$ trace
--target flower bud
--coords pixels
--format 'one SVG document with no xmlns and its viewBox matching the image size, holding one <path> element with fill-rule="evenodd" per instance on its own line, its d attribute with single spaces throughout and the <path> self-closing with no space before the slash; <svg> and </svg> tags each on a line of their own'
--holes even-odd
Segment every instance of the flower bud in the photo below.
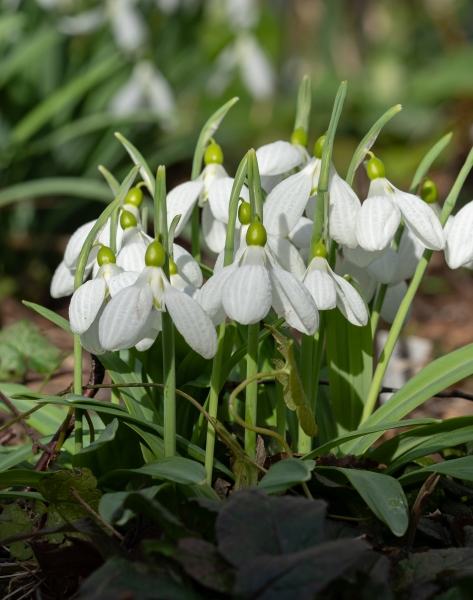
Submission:
<svg viewBox="0 0 473 600">
<path fill-rule="evenodd" d="M 291 144 L 295 145 L 299 145 L 305 147 L 307 146 L 308 138 L 307 133 L 301 128 L 297 128 L 299 129 L 294 130 L 291 136 L 290 140 Z"/>
<path fill-rule="evenodd" d="M 178 267 L 176 263 L 172 260 L 170 260 L 169 263 L 169 272 L 170 276 L 179 274 L 178 273 Z"/>
<path fill-rule="evenodd" d="M 166 254 L 164 248 L 161 243 L 156 240 L 150 243 L 146 251 L 145 258 L 145 262 L 146 266 L 151 267 L 157 267 L 162 268 L 165 262 Z"/>
<path fill-rule="evenodd" d="M 241 203 L 238 210 L 238 216 L 239 220 L 242 225 L 246 225 L 250 224 L 251 220 L 251 208 L 249 203 L 242 199 L 241 198 Z"/>
<path fill-rule="evenodd" d="M 138 187 L 132 187 L 128 192 L 125 197 L 124 203 L 127 204 L 131 204 L 137 207 L 140 207 L 142 202 L 143 196 L 142 190 Z"/>
<path fill-rule="evenodd" d="M 436 184 L 428 177 L 424 182 L 421 188 L 421 192 L 420 193 L 422 200 L 428 204 L 432 204 L 436 202 L 438 198 L 438 190 Z"/>
<path fill-rule="evenodd" d="M 320 242 L 315 246 L 314 257 L 323 258 L 327 259 L 328 255 L 327 251 L 323 243 Z"/>
<path fill-rule="evenodd" d="M 379 178 L 385 178 L 385 170 L 384 165 L 381 160 L 373 156 L 369 159 L 367 166 L 367 173 L 370 180 L 373 180 Z"/>
<path fill-rule="evenodd" d="M 222 150 L 220 146 L 213 141 L 213 142 L 208 145 L 205 151 L 204 157 L 204 161 L 205 165 L 214 164 L 222 164 L 224 159 Z"/>
<path fill-rule="evenodd" d="M 259 246 L 264 247 L 267 241 L 267 236 L 266 231 L 263 225 L 260 221 L 254 221 L 249 225 L 246 237 L 246 242 L 248 246 Z"/>
<path fill-rule="evenodd" d="M 97 255 L 97 261 L 100 267 L 106 264 L 116 264 L 116 259 L 115 255 L 112 250 L 108 247 L 102 246 L 99 251 Z"/>
<path fill-rule="evenodd" d="M 120 217 L 120 224 L 123 230 L 124 229 L 138 226 L 137 225 L 137 221 L 134 215 L 130 212 L 124 209 L 121 214 Z"/>
<path fill-rule="evenodd" d="M 324 136 L 319 137 L 314 146 L 314 156 L 319 159 L 323 158 L 322 157 L 323 148 L 327 137 L 327 134 L 322 135 Z"/>
</svg>

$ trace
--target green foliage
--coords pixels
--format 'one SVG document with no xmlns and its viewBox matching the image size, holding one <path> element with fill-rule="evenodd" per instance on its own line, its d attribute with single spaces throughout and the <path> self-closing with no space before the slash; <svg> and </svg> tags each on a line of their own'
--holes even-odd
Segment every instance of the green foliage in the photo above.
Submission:
<svg viewBox="0 0 473 600">
<path fill-rule="evenodd" d="M 44 335 L 40 331 L 38 327 L 26 320 L 20 320 L 0 331 L 0 380 L 10 380 L 24 378 L 28 370 L 33 370 L 44 375 L 53 369 L 57 363 L 60 355 L 60 350 Z"/>
<path fill-rule="evenodd" d="M 0 539 L 6 538 L 31 531 L 39 519 L 40 515 L 35 515 L 23 509 L 17 504 L 13 504 L 6 506 L 2 513 L 2 518 L 10 520 L 0 523 Z M 22 541 L 14 542 L 9 546 L 11 554 L 19 560 L 27 560 L 32 558 L 33 553 L 31 547 Z"/>
<path fill-rule="evenodd" d="M 306 460 L 302 461 L 295 458 L 289 458 L 282 461 L 276 462 L 263 477 L 258 486 L 261 489 L 265 490 L 268 494 L 272 494 L 282 492 L 304 481 L 309 481 L 311 478 L 311 472 L 315 466 L 314 461 Z"/>
</svg>

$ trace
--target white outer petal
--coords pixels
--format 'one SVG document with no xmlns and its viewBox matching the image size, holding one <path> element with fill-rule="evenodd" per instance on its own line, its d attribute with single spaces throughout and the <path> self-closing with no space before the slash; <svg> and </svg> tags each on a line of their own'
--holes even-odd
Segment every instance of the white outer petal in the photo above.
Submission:
<svg viewBox="0 0 473 600">
<path fill-rule="evenodd" d="M 100 342 L 99 335 L 99 324 L 106 305 L 103 303 L 94 320 L 88 329 L 80 337 L 80 341 L 83 348 L 92 354 L 97 355 L 102 354 L 106 352 L 102 346 Z"/>
<path fill-rule="evenodd" d="M 173 245 L 174 261 L 178 268 L 179 274 L 192 285 L 196 287 L 201 287 L 203 282 L 202 272 L 197 262 L 188 251 L 179 245 L 175 243 Z"/>
<path fill-rule="evenodd" d="M 62 260 L 56 269 L 53 275 L 50 288 L 50 295 L 54 298 L 59 298 L 71 295 L 74 290 L 75 271 L 70 270 Z"/>
<path fill-rule="evenodd" d="M 395 277 L 390 285 L 394 285 L 412 277 L 417 267 L 418 263 L 426 248 L 419 240 L 416 236 L 410 229 L 406 227 L 403 232 L 398 251 L 398 268 Z"/>
<path fill-rule="evenodd" d="M 189 218 L 203 188 L 205 184 L 200 180 L 186 182 L 177 186 L 167 194 L 167 219 L 169 226 L 176 215 L 182 215 L 175 233 L 176 236 L 180 235 Z"/>
<path fill-rule="evenodd" d="M 315 217 L 315 212 L 317 200 L 317 194 L 315 193 L 309 197 L 306 205 L 305 212 L 306 215 L 309 220 L 313 221 Z"/>
<path fill-rule="evenodd" d="M 206 244 L 211 251 L 217 254 L 221 252 L 224 249 L 225 245 L 227 226 L 221 221 L 215 219 L 208 204 L 205 204 L 202 210 L 202 220 L 201 218 L 202 231 Z"/>
<path fill-rule="evenodd" d="M 302 216 L 294 228 L 289 234 L 288 236 L 291 242 L 298 248 L 305 248 L 310 247 L 313 225 L 313 221 L 306 217 Z"/>
<path fill-rule="evenodd" d="M 67 244 L 64 255 L 64 263 L 69 268 L 73 268 L 76 266 L 78 258 L 86 239 L 96 222 L 95 220 L 82 225 L 72 235 Z"/>
<path fill-rule="evenodd" d="M 334 170 L 330 184 L 330 197 L 329 224 L 330 236 L 339 243 L 351 248 L 357 247 L 356 228 L 356 219 L 361 206 L 360 200 L 350 186 Z"/>
<path fill-rule="evenodd" d="M 356 235 L 358 243 L 363 249 L 370 251 L 381 251 L 389 246 L 398 228 L 401 218 L 401 212 L 397 206 L 387 195 L 382 196 L 374 196 L 366 199 L 358 213 L 356 224 Z"/>
<path fill-rule="evenodd" d="M 290 272 L 298 279 L 302 279 L 305 271 L 305 265 L 303 260 L 295 246 L 291 244 L 288 240 L 280 237 L 269 234 L 267 237 L 267 246 L 278 264 L 285 270 Z"/>
<path fill-rule="evenodd" d="M 223 287 L 225 283 L 230 276 L 238 267 L 237 263 L 232 264 L 223 268 L 216 273 L 203 285 L 198 294 L 196 300 L 213 320 L 216 325 L 220 323 L 225 319 L 226 313 L 224 315 L 221 310 L 223 305 L 222 300 Z M 215 321 L 217 314 L 221 320 L 217 322 Z"/>
<path fill-rule="evenodd" d="M 121 290 L 134 284 L 140 274 L 138 271 L 125 271 L 125 272 L 112 276 L 109 280 L 108 284 L 109 292 L 112 297 L 116 295 Z"/>
<path fill-rule="evenodd" d="M 367 267 L 367 271 L 372 278 L 383 284 L 389 284 L 393 282 L 398 271 L 399 265 L 399 258 L 397 253 L 393 248 L 389 248 L 382 256 Z"/>
<path fill-rule="evenodd" d="M 196 295 L 199 290 L 198 288 L 188 283 L 178 274 L 175 274 L 170 276 L 171 285 L 176 289 L 186 294 L 195 299 Z"/>
<path fill-rule="evenodd" d="M 311 191 L 313 166 L 311 161 L 302 171 L 289 177 L 276 186 L 268 196 L 263 209 L 263 223 L 268 233 L 285 237 L 293 230 L 303 213 Z"/>
<path fill-rule="evenodd" d="M 290 142 L 282 141 L 278 141 L 264 145 L 257 149 L 256 153 L 260 174 L 263 176 L 272 176 L 287 173 L 303 163 L 303 156 Z"/>
<path fill-rule="evenodd" d="M 229 202 L 234 181 L 234 179 L 230 177 L 222 177 L 214 179 L 209 188 L 208 197 L 209 205 L 213 215 L 216 219 L 224 223 L 228 223 Z M 248 188 L 244 185 L 241 190 L 240 195 L 245 201 L 250 202 Z"/>
<path fill-rule="evenodd" d="M 143 339 L 142 329 L 146 325 L 153 306 L 153 294 L 149 285 L 135 284 L 121 290 L 107 305 L 100 321 L 99 328 L 100 342 L 105 349 L 110 350 L 128 349 Z"/>
<path fill-rule="evenodd" d="M 442 250 L 445 246 L 445 238 L 442 226 L 438 218 L 425 202 L 417 196 L 395 189 L 394 199 L 402 213 L 406 224 L 415 234 L 426 247 L 433 250 Z"/>
<path fill-rule="evenodd" d="M 388 287 L 380 314 L 385 321 L 389 323 L 393 323 L 401 303 L 407 292 L 408 287 L 406 283 L 403 281 L 396 285 Z M 410 308 L 402 326 L 406 325 L 410 317 L 411 311 L 411 306 Z"/>
<path fill-rule="evenodd" d="M 143 352 L 150 348 L 153 344 L 162 328 L 162 312 L 154 310 L 150 312 L 150 317 L 148 322 L 149 326 L 146 332 L 146 337 L 145 337 L 137 343 L 135 345 L 136 350 Z"/>
<path fill-rule="evenodd" d="M 116 261 L 116 264 L 121 267 L 125 271 L 132 271 L 141 272 L 145 266 L 145 257 L 147 246 L 140 242 L 133 242 L 124 245 L 118 254 Z"/>
<path fill-rule="evenodd" d="M 361 268 L 345 259 L 339 256 L 338 255 L 335 270 L 336 274 L 342 276 L 348 274 L 356 280 L 361 287 L 368 303 L 371 301 L 375 294 L 378 286 L 377 282 L 369 275 L 367 269 Z"/>
<path fill-rule="evenodd" d="M 450 268 L 455 269 L 461 266 L 465 265 L 473 260 L 473 202 L 470 202 L 463 207 L 446 227 L 446 237 L 445 258 Z"/>
<path fill-rule="evenodd" d="M 336 306 L 337 297 L 335 283 L 328 273 L 318 269 L 308 269 L 307 273 L 303 281 L 310 294 L 314 300 L 316 305 L 319 310 L 329 310 L 335 308 Z"/>
<path fill-rule="evenodd" d="M 356 266 L 363 269 L 367 267 L 384 255 L 385 252 L 387 252 L 388 248 L 384 248 L 383 250 L 370 252 L 370 251 L 364 250 L 361 246 L 357 246 L 357 247 L 353 249 L 347 248 L 343 248 L 343 253 L 346 260 Z"/>
<path fill-rule="evenodd" d="M 261 185 L 264 191 L 268 194 L 281 182 L 283 176 L 279 175 L 269 176 L 261 175 Z"/>
<path fill-rule="evenodd" d="M 288 324 L 299 331 L 308 335 L 314 335 L 318 328 L 319 322 L 319 317 L 316 305 L 311 295 L 305 286 L 293 276 L 289 273 L 276 266 L 272 266 L 270 270 L 270 274 L 272 286 L 272 304 L 276 312 L 284 316 Z"/>
<path fill-rule="evenodd" d="M 69 308 L 69 318 L 72 331 L 77 334 L 83 334 L 91 325 L 95 319 L 105 299 L 107 287 L 106 280 L 102 277 L 88 281 L 78 288 L 73 295 L 71 301 Z"/>
<path fill-rule="evenodd" d="M 198 303 L 192 298 L 186 294 L 172 287 L 169 283 L 165 282 L 164 299 L 167 311 L 169 312 L 174 324 L 191 348 L 197 352 L 205 358 L 209 359 L 213 357 L 217 350 L 217 337 L 215 328 L 210 318 Z"/>
<path fill-rule="evenodd" d="M 334 280 L 337 290 L 337 306 L 345 317 L 353 324 L 357 326 L 363 326 L 367 324 L 369 315 L 364 301 L 355 288 L 347 281 L 342 277 L 335 274 L 329 267 L 329 271 Z"/>
</svg>

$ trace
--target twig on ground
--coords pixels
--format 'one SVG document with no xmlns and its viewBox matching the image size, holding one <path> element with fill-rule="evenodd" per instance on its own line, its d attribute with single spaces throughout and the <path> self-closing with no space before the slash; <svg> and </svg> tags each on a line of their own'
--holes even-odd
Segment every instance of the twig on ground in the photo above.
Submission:
<svg viewBox="0 0 473 600">
<path fill-rule="evenodd" d="M 83 500 L 78 492 L 75 488 L 70 488 L 69 491 L 78 501 L 90 514 L 107 528 L 117 537 L 122 541 L 125 537 L 117 531 L 106 521 L 88 504 Z"/>
</svg>

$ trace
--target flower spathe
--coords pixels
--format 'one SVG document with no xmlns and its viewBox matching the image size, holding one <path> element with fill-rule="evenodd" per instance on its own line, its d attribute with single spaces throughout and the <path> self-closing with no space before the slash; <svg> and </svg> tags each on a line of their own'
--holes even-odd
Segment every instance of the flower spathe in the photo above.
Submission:
<svg viewBox="0 0 473 600">
<path fill-rule="evenodd" d="M 272 306 L 278 315 L 284 316 L 289 325 L 308 335 L 313 335 L 317 330 L 319 321 L 317 307 L 305 287 L 290 273 L 279 267 L 264 246 L 266 242 L 266 232 L 263 239 L 257 244 L 252 243 L 239 249 L 232 264 L 219 270 L 202 287 L 197 297 L 198 301 L 216 324 L 221 323 L 227 316 L 244 325 L 257 323 L 267 315 Z M 263 224 L 254 221 L 248 229 L 247 244 L 249 240 L 252 228 L 259 227 L 264 231 Z"/>
<path fill-rule="evenodd" d="M 147 258 L 145 267 L 134 284 L 119 291 L 106 306 L 99 323 L 99 337 L 101 345 L 107 350 L 127 349 L 138 344 L 143 340 L 149 340 L 148 348 L 159 331 L 161 312 L 168 311 L 174 324 L 191 348 L 206 358 L 213 358 L 217 349 L 217 338 L 215 329 L 210 318 L 193 298 L 183 291 L 174 288 L 166 276 L 162 267 L 164 261 L 153 266 Z M 154 247 L 159 242 L 153 242 L 148 248 Z M 146 349 L 141 346 L 140 350 Z"/>
</svg>

